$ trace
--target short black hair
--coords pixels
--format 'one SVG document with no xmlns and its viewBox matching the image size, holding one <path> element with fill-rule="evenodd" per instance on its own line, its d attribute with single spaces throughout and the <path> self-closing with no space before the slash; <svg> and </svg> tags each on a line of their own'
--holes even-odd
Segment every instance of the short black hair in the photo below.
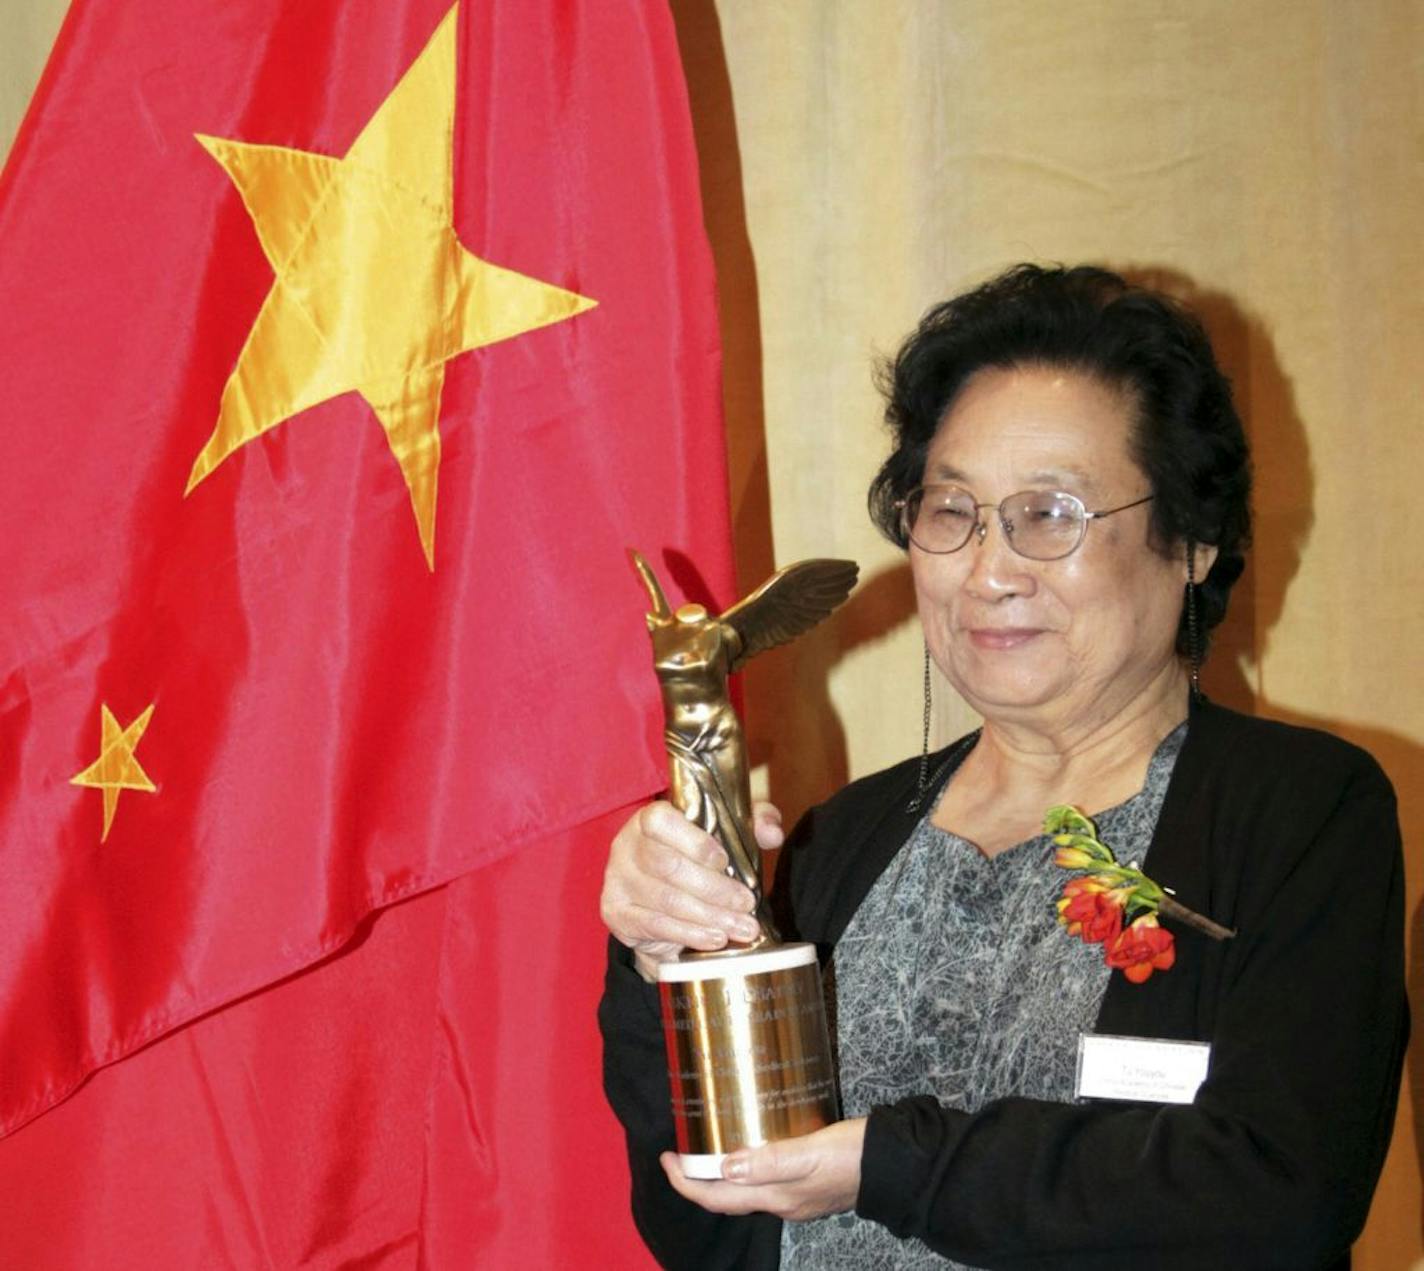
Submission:
<svg viewBox="0 0 1424 1271">
<path fill-rule="evenodd" d="M 906 548 L 896 502 L 922 482 L 927 450 L 944 415 L 972 376 L 984 368 L 1057 367 L 1082 373 L 1127 392 L 1137 406 L 1131 451 L 1153 489 L 1152 532 L 1160 551 L 1177 550 L 1182 543 L 1214 545 L 1218 554 L 1206 578 L 1199 581 L 1199 619 L 1204 633 L 1223 620 L 1231 588 L 1241 574 L 1250 537 L 1251 456 L 1228 380 L 1219 368 L 1202 324 L 1174 298 L 1131 284 L 1114 272 L 1093 266 L 1054 267 L 1020 264 L 974 289 L 932 307 L 878 377 L 895 448 L 871 484 L 868 501 L 872 519 L 889 539 Z M 1185 605 L 1177 634 L 1178 652 L 1191 653 Z"/>
</svg>

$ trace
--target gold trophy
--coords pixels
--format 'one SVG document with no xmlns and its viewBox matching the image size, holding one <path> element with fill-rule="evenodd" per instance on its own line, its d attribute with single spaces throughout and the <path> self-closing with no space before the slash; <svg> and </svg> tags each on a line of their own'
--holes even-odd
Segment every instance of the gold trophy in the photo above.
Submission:
<svg viewBox="0 0 1424 1271">
<path fill-rule="evenodd" d="M 809 1133 L 839 1119 L 838 1098 L 819 969 L 814 944 L 781 944 L 762 891 L 759 849 L 752 832 L 748 767 L 743 729 L 728 696 L 728 676 L 754 655 L 791 640 L 818 624 L 846 599 L 859 573 L 855 562 L 814 559 L 787 566 L 718 618 L 696 603 L 672 611 L 654 573 L 640 553 L 630 553 L 653 605 L 647 619 L 664 707 L 672 802 L 691 820 L 720 841 L 730 861 L 727 872 L 753 890 L 760 933 L 753 941 L 714 953 L 689 952 L 659 968 L 659 987 L 678 1149 L 686 1175 L 719 1179 L 724 1155 L 737 1149 Z"/>
</svg>

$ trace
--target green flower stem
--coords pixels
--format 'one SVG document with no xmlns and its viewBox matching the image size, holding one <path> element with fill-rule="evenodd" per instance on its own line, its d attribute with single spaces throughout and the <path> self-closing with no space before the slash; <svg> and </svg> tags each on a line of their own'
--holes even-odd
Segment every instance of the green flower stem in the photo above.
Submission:
<svg viewBox="0 0 1424 1271">
<path fill-rule="evenodd" d="M 1064 867 L 1079 868 L 1097 878 L 1132 884 L 1127 908 L 1162 914 L 1216 940 L 1234 938 L 1235 931 L 1220 925 L 1183 905 L 1136 867 L 1119 865 L 1111 849 L 1097 838 L 1094 823 L 1071 805 L 1060 805 L 1049 809 L 1045 817 L 1045 832 L 1053 835 L 1056 847 L 1078 850 L 1093 861 L 1089 865 Z"/>
</svg>

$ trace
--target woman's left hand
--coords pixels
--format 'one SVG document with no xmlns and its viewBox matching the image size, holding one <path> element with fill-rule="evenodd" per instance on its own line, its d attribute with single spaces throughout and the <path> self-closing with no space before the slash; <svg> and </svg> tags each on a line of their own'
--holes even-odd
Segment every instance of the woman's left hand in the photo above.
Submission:
<svg viewBox="0 0 1424 1271">
<path fill-rule="evenodd" d="M 660 1159 L 675 1191 L 708 1210 L 731 1215 L 765 1211 L 787 1220 L 804 1220 L 853 1209 L 859 1189 L 861 1158 L 866 1122 L 863 1117 L 833 1124 L 811 1134 L 729 1154 L 724 1162 L 724 1181 L 706 1181 L 686 1178 L 675 1153 L 664 1153 Z"/>
</svg>

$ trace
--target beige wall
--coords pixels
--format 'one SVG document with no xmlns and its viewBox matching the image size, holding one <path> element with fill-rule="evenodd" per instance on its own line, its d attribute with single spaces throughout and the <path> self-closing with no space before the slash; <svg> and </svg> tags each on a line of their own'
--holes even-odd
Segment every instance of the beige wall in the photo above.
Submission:
<svg viewBox="0 0 1424 1271">
<path fill-rule="evenodd" d="M 1411 0 L 841 0 L 674 0 L 699 133 L 708 221 L 719 263 L 739 567 L 748 586 L 778 563 L 809 555 L 854 556 L 867 580 L 857 597 L 813 638 L 755 664 L 746 689 L 759 781 L 791 814 L 835 785 L 913 752 L 919 741 L 920 649 L 903 559 L 868 527 L 863 492 L 885 449 L 869 374 L 874 354 L 890 350 L 928 304 L 1019 259 L 1101 262 L 1165 284 L 1202 309 L 1241 395 L 1258 462 L 1257 549 L 1206 677 L 1208 692 L 1231 705 L 1330 728 L 1374 751 L 1399 788 L 1408 849 L 1414 1014 L 1424 1019 L 1420 842 L 1424 834 L 1424 550 L 1419 547 L 1424 273 L 1419 210 L 1424 202 L 1424 5 Z M 1361 1271 L 1407 1271 L 1421 1258 L 1420 1056 L 1416 1053 L 1391 1159 L 1356 1260 Z M 935 731 L 945 740 L 972 722 L 964 707 L 940 700 Z"/>
<path fill-rule="evenodd" d="M 929 303 L 1018 259 L 1096 260 L 1156 277 L 1202 305 L 1244 400 L 1258 457 L 1258 547 L 1207 680 L 1217 698 L 1288 718 L 1321 723 L 1373 749 L 1398 786 L 1410 855 L 1413 998 L 1424 1020 L 1421 877 L 1415 853 L 1424 831 L 1424 675 L 1419 674 L 1424 555 L 1417 545 L 1421 393 L 1414 371 L 1424 325 L 1419 208 L 1424 205 L 1424 7 L 1416 0 L 874 0 L 675 0 L 702 150 L 708 221 L 719 260 L 739 564 L 748 585 L 782 562 L 812 554 L 848 555 L 862 562 L 864 586 L 840 616 L 804 643 L 761 660 L 747 684 L 759 781 L 792 813 L 845 779 L 897 759 L 918 745 L 920 652 L 904 564 L 867 526 L 863 490 L 884 449 L 868 370 Z M 1420 1193 L 1424 1060 L 1416 1053 L 1392 1157 L 1356 1261 L 1359 1271 L 1403 1271 L 1423 1262 Z M 65 6 L 58 0 L 0 0 L 0 155 L 6 150 Z M 941 691 L 935 729 L 946 738 L 970 721 Z"/>
<path fill-rule="evenodd" d="M 6 156 L 68 5 L 68 0 L 0 0 L 0 162 Z"/>
</svg>

